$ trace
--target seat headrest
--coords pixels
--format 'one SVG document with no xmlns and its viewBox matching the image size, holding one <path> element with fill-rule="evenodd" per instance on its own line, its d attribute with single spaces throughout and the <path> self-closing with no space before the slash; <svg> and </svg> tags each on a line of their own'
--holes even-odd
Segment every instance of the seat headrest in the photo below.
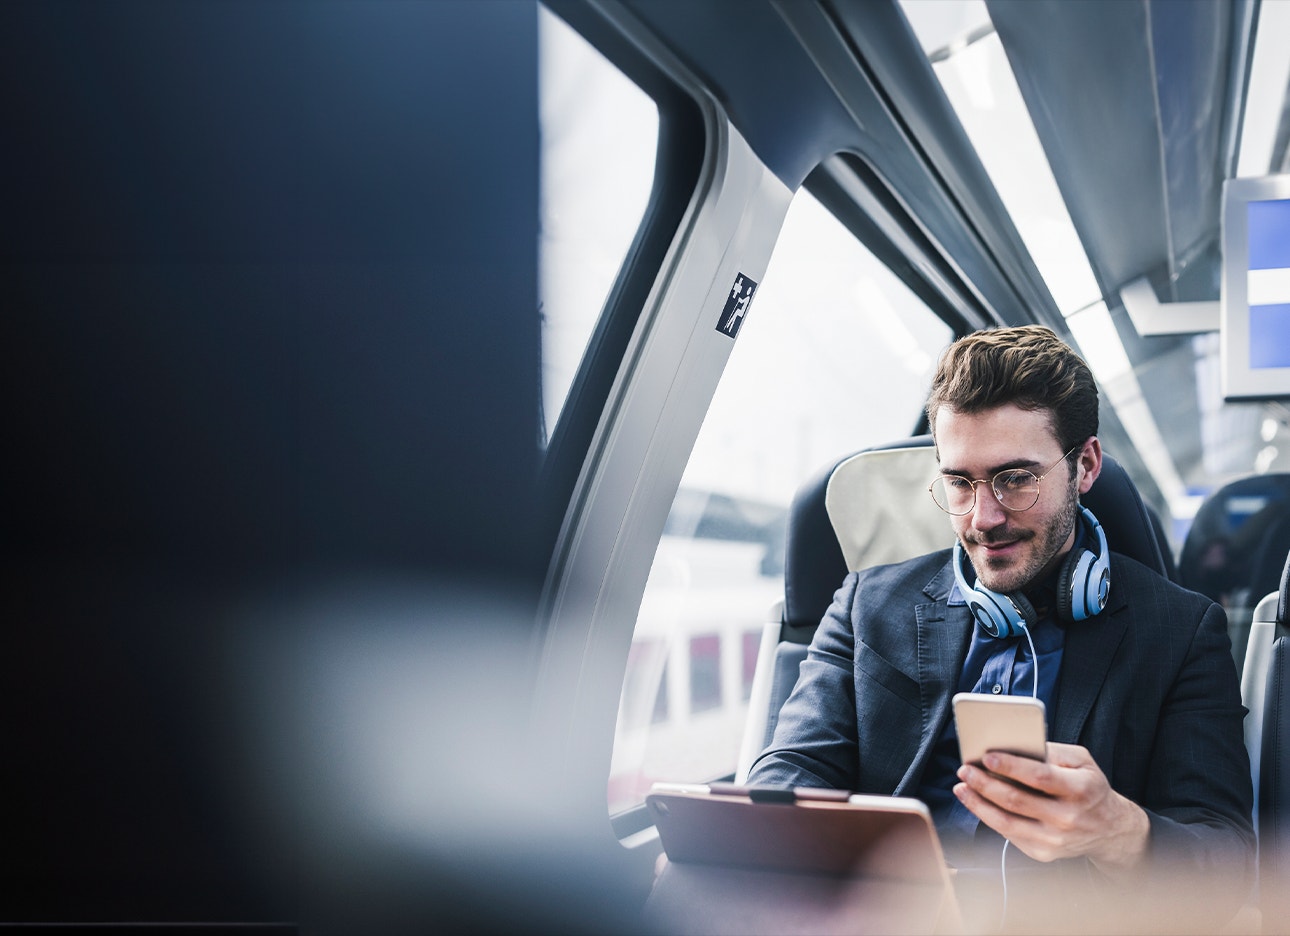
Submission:
<svg viewBox="0 0 1290 936">
<path fill-rule="evenodd" d="M 800 487 L 790 509 L 786 542 L 784 624 L 810 632 L 818 623 L 847 572 L 908 558 L 953 545 L 953 531 L 945 515 L 936 507 L 926 489 L 936 474 L 936 457 L 930 434 L 868 449 L 842 457 L 815 474 Z"/>
<path fill-rule="evenodd" d="M 1088 492 L 1081 496 L 1081 503 L 1097 517 L 1104 530 L 1110 548 L 1114 551 L 1129 556 L 1169 579 L 1172 563 L 1166 561 L 1167 543 L 1162 543 L 1163 532 L 1153 512 L 1143 500 L 1124 468 L 1111 456 L 1103 453 L 1101 473 Z"/>
<path fill-rule="evenodd" d="M 803 483 L 790 508 L 786 541 L 784 623 L 809 638 L 848 571 L 899 561 L 951 546 L 955 540 L 949 518 L 936 507 L 926 489 L 938 470 L 931 436 L 925 435 L 869 449 L 838 459 Z M 1168 578 L 1172 569 L 1161 527 L 1120 464 L 1104 452 L 1102 473 L 1081 500 L 1099 519 L 1111 549 L 1134 558 Z"/>
<path fill-rule="evenodd" d="M 862 451 L 836 465 L 826 485 L 825 505 L 849 571 L 901 561 L 954 545 L 955 536 L 946 516 L 936 505 L 926 489 L 937 473 L 936 451 L 930 444 Z"/>
</svg>

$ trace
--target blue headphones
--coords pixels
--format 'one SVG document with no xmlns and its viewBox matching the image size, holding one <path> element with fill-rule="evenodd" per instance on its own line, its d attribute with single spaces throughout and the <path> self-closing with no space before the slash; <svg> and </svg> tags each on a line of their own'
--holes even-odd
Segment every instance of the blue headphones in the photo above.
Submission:
<svg viewBox="0 0 1290 936">
<path fill-rule="evenodd" d="M 1080 517 L 1088 531 L 1096 536 L 1097 552 L 1081 546 L 1071 550 L 1062 565 L 1057 584 L 1057 615 L 1065 621 L 1081 621 L 1099 614 L 1106 606 L 1109 595 L 1109 552 L 1104 532 L 1096 517 L 1086 508 L 1080 507 Z M 992 637 L 1006 638 L 1023 634 L 1029 623 L 1035 620 L 1036 612 L 1026 597 L 1019 592 L 1004 594 L 994 592 L 979 584 L 975 587 L 968 585 L 963 570 L 966 559 L 960 544 L 956 542 L 953 549 L 953 567 L 957 586 L 982 629 Z"/>
</svg>

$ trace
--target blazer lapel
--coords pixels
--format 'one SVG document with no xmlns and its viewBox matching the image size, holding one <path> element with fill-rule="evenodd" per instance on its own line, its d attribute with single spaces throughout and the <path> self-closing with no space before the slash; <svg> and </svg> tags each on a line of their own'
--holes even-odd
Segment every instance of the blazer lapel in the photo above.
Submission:
<svg viewBox="0 0 1290 936">
<path fill-rule="evenodd" d="M 1116 652 L 1125 635 L 1128 623 L 1127 600 L 1112 587 L 1109 604 L 1102 613 L 1092 618 L 1067 624 L 1055 708 L 1050 727 L 1050 740 L 1067 743 L 1078 743 L 1078 739 L 1094 702 L 1102 689 Z"/>
<path fill-rule="evenodd" d="M 910 795 L 922 776 L 928 758 L 943 729 L 967 650 L 973 626 L 970 612 L 964 603 L 949 604 L 953 580 L 951 568 L 947 563 L 923 590 L 932 601 L 915 606 L 920 697 L 923 721 L 921 727 L 919 745 L 896 791 L 896 795 Z"/>
</svg>

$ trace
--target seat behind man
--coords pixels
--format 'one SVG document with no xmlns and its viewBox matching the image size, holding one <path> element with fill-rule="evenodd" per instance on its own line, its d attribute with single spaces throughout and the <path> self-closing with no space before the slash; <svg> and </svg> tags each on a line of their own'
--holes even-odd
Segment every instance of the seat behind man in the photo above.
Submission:
<svg viewBox="0 0 1290 936">
<path fill-rule="evenodd" d="M 1255 616 L 1242 684 L 1243 700 L 1248 708 L 1246 739 L 1250 751 L 1255 784 L 1258 842 L 1259 891 L 1264 933 L 1290 933 L 1290 639 L 1290 557 L 1285 558 L 1278 590 L 1261 602 Z"/>
</svg>

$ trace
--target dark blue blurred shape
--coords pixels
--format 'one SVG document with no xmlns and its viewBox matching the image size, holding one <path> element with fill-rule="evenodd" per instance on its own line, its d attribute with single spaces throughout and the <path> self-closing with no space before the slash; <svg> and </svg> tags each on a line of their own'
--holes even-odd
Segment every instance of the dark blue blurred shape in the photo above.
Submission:
<svg viewBox="0 0 1290 936">
<path fill-rule="evenodd" d="M 0 117 L 6 129 L 0 239 L 0 393 L 6 412 L 2 606 L 6 644 L 1 678 L 0 921 L 292 921 L 311 918 L 306 878 L 327 879 L 327 859 L 305 860 L 311 812 L 291 810 L 323 787 L 292 773 L 314 753 L 299 711 L 300 657 L 316 646 L 315 622 L 298 610 L 319 583 L 413 581 L 433 595 L 438 581 L 482 582 L 509 610 L 480 642 L 523 643 L 546 557 L 535 533 L 539 359 L 536 272 L 538 150 L 535 5 L 522 2 L 37 2 L 0 4 Z M 492 920 L 439 863 L 355 884 L 388 910 L 415 892 L 444 919 Z M 472 608 L 456 599 L 427 603 L 418 640 L 435 627 L 469 628 Z M 256 656 L 260 629 L 277 629 L 271 652 Z M 522 710 L 524 685 L 495 689 Z M 352 640 L 372 621 L 346 618 Z M 362 921 L 361 895 L 349 908 Z"/>
</svg>

